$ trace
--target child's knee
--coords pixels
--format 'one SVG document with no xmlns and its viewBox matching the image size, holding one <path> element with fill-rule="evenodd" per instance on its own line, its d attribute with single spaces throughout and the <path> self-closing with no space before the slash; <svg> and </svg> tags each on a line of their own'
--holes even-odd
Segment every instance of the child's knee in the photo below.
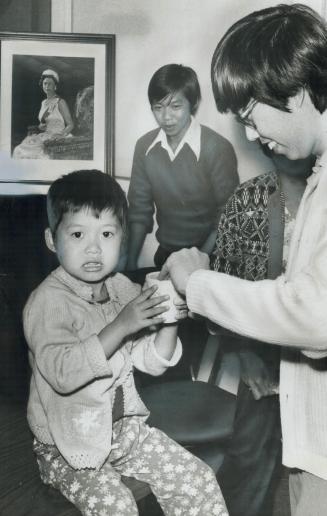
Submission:
<svg viewBox="0 0 327 516">
<path fill-rule="evenodd" d="M 187 471 L 195 478 L 199 479 L 199 478 L 203 479 L 206 483 L 210 483 L 216 485 L 217 485 L 217 481 L 215 473 L 212 468 L 201 459 L 191 453 L 187 450 L 185 450 L 187 457 Z"/>
<path fill-rule="evenodd" d="M 215 473 L 211 467 L 200 459 L 198 459 L 199 463 L 198 468 L 198 472 L 204 476 L 207 481 L 214 481 L 216 484 L 216 477 Z"/>
</svg>

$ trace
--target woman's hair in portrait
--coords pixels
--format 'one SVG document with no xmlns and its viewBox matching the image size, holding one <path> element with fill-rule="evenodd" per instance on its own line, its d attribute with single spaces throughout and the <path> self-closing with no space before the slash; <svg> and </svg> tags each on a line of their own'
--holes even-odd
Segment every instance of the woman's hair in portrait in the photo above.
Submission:
<svg viewBox="0 0 327 516">
<path fill-rule="evenodd" d="M 42 88 L 44 79 L 49 78 L 53 79 L 54 82 L 57 87 L 59 83 L 59 76 L 57 72 L 51 69 L 47 69 L 42 72 L 39 82 L 40 87 Z"/>
<path fill-rule="evenodd" d="M 178 64 L 169 64 L 161 67 L 155 72 L 150 81 L 148 89 L 148 96 L 151 107 L 156 102 L 160 101 L 167 97 L 172 95 L 177 92 L 182 92 L 183 94 L 190 104 L 192 114 L 196 113 L 201 97 L 200 87 L 196 73 L 192 68 Z"/>
</svg>

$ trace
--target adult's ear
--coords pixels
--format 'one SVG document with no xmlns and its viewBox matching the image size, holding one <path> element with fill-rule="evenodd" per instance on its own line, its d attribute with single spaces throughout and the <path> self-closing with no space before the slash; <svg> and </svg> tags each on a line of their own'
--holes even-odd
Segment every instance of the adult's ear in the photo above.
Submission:
<svg viewBox="0 0 327 516">
<path fill-rule="evenodd" d="M 56 252 L 56 250 L 53 238 L 52 233 L 49 227 L 45 229 L 45 241 L 48 248 L 50 250 L 53 252 Z"/>
<path fill-rule="evenodd" d="M 288 106 L 291 110 L 291 111 L 295 108 L 301 108 L 308 94 L 304 88 L 300 88 L 298 92 L 294 96 L 290 97 L 289 102 L 289 106 Z"/>
<path fill-rule="evenodd" d="M 198 101 L 197 101 L 192 108 L 191 113 L 194 117 L 195 116 L 198 110 L 200 102 Z"/>
</svg>

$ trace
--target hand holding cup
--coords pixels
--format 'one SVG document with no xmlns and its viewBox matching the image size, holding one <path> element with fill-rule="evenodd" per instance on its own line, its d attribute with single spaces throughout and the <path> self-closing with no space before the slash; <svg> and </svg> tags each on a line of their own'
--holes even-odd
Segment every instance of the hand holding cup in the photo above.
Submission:
<svg viewBox="0 0 327 516">
<path fill-rule="evenodd" d="M 145 286 L 149 287 L 155 285 L 157 286 L 157 290 L 155 291 L 154 296 L 162 296 L 169 295 L 169 299 L 163 303 L 170 309 L 160 315 L 164 321 L 164 324 L 168 324 L 175 323 L 183 318 L 187 317 L 187 307 L 185 301 L 178 293 L 175 289 L 170 279 L 161 280 L 158 278 L 159 274 L 158 272 L 153 272 L 146 275 Z"/>
</svg>

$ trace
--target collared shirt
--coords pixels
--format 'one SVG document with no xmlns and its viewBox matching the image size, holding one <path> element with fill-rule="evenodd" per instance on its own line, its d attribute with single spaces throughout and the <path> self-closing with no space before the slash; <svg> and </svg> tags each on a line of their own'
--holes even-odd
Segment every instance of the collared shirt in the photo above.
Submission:
<svg viewBox="0 0 327 516">
<path fill-rule="evenodd" d="M 175 251 L 183 247 L 201 246 L 206 240 L 211 232 L 215 231 L 220 211 L 238 183 L 236 156 L 232 146 L 226 139 L 208 127 L 201 125 L 199 129 L 201 150 L 198 159 L 190 145 L 184 145 L 172 162 L 168 153 L 157 140 L 160 130 L 156 129 L 142 136 L 136 144 L 134 153 L 131 180 L 128 194 L 129 206 L 129 224 L 137 223 L 145 226 L 147 233 L 153 230 L 153 216 L 155 208 L 158 227 L 156 236 L 161 246 L 166 250 Z"/>
<path fill-rule="evenodd" d="M 62 267 L 58 267 L 53 273 L 53 274 L 62 284 L 67 286 L 74 293 L 80 298 L 90 303 L 96 303 L 94 300 L 92 286 L 82 281 L 75 278 L 64 270 Z M 111 302 L 119 302 L 119 297 L 117 292 L 113 287 L 113 276 L 109 276 L 105 281 L 105 285 L 108 292 L 110 292 L 110 298 Z M 96 304 L 102 304 L 101 302 Z"/>
<path fill-rule="evenodd" d="M 161 143 L 162 148 L 166 150 L 172 162 L 176 157 L 185 144 L 188 144 L 194 153 L 198 161 L 199 161 L 201 145 L 201 127 L 199 123 L 191 116 L 191 123 L 185 134 L 174 152 L 168 142 L 167 137 L 165 132 L 161 129 L 156 137 L 146 151 L 146 156 L 150 151 L 157 143 Z"/>
<path fill-rule="evenodd" d="M 312 186 L 312 188 L 318 184 L 320 175 L 322 170 L 322 168 L 327 168 L 327 150 L 326 152 L 322 154 L 323 155 L 317 157 L 316 163 L 312 169 L 312 173 L 307 179 L 307 184 Z"/>
</svg>

